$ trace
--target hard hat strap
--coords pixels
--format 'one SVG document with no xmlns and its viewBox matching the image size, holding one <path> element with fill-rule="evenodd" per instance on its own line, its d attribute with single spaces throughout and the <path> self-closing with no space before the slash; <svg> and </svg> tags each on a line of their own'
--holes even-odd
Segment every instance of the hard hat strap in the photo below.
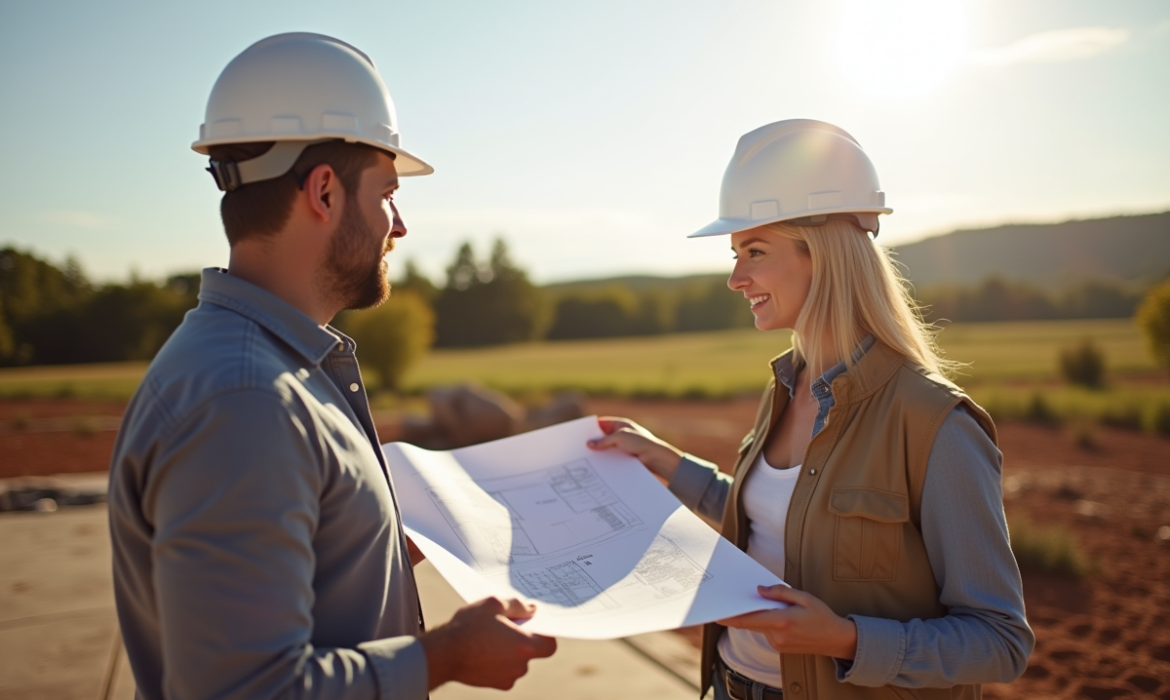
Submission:
<svg viewBox="0 0 1170 700">
<path fill-rule="evenodd" d="M 278 141 L 266 152 L 258 157 L 239 162 L 231 160 L 220 160 L 210 159 L 208 170 L 214 178 L 218 188 L 222 191 L 232 191 L 246 184 L 280 177 L 288 172 L 304 150 L 309 146 L 329 141 L 334 139 L 322 139 L 307 141 Z"/>
</svg>

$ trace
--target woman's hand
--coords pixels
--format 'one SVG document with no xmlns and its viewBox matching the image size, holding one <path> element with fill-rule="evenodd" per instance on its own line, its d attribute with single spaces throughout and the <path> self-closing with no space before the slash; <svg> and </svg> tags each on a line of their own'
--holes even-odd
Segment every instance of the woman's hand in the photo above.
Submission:
<svg viewBox="0 0 1170 700">
<path fill-rule="evenodd" d="M 628 419 L 608 416 L 599 418 L 599 425 L 606 436 L 587 442 L 590 449 L 601 450 L 616 448 L 638 459 L 656 476 L 666 482 L 670 481 L 684 453 L 673 446 L 661 440 L 641 426 Z"/>
<path fill-rule="evenodd" d="M 786 609 L 753 612 L 717 621 L 724 626 L 753 631 L 764 635 L 771 646 L 781 653 L 812 654 L 851 660 L 855 658 L 857 645 L 857 628 L 852 621 L 838 616 L 821 600 L 810 594 L 784 585 L 758 586 L 760 595 L 771 600 L 781 601 L 790 604 Z"/>
</svg>

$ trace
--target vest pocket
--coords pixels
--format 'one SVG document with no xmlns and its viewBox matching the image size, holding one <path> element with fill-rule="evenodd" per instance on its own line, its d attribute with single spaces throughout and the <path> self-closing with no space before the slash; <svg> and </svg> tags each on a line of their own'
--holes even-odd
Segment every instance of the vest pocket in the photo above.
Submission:
<svg viewBox="0 0 1170 700">
<path fill-rule="evenodd" d="M 888 581 L 895 579 L 901 552 L 903 524 L 909 521 L 909 499 L 903 494 L 867 488 L 840 488 L 832 490 L 829 509 L 835 516 L 834 559 L 834 581 Z"/>
</svg>

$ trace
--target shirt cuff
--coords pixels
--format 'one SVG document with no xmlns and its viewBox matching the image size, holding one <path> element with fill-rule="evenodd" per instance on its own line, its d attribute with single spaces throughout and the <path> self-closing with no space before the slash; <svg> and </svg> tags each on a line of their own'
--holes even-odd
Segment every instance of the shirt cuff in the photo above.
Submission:
<svg viewBox="0 0 1170 700">
<path fill-rule="evenodd" d="M 898 620 L 852 615 L 846 617 L 855 623 L 857 630 L 857 653 L 852 661 L 835 659 L 838 681 L 869 687 L 887 686 L 898 674 L 906 649 L 905 629 Z"/>
<path fill-rule="evenodd" d="M 696 510 L 710 485 L 711 481 L 715 479 L 718 470 L 715 464 L 689 454 L 684 454 L 668 485 L 668 489 L 689 509 Z"/>
<path fill-rule="evenodd" d="M 373 667 L 379 690 L 378 700 L 425 700 L 428 695 L 428 676 L 429 672 L 425 652 L 421 643 L 417 638 L 404 636 L 376 640 L 359 644 L 358 649 L 365 654 Z"/>
</svg>

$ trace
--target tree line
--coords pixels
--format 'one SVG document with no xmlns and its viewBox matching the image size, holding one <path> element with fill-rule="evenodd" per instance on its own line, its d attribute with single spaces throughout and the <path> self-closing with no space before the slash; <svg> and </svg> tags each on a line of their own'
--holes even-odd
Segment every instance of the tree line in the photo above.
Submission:
<svg viewBox="0 0 1170 700">
<path fill-rule="evenodd" d="M 723 276 L 706 275 L 680 279 L 619 280 L 539 287 L 513 259 L 502 238 L 480 257 L 469 242 L 459 246 L 440 286 L 408 262 L 403 277 L 393 283 L 393 299 L 379 310 L 344 313 L 334 323 L 370 348 L 383 348 L 379 353 L 366 352 L 372 358 L 394 355 L 404 362 L 425 352 L 432 342 L 438 347 L 471 347 L 543 340 L 549 341 L 647 335 L 751 327 L 753 317 L 741 294 L 727 290 Z M 0 249 L 0 366 L 141 360 L 152 358 L 189 309 L 197 304 L 199 273 L 175 275 L 160 281 L 131 278 L 128 282 L 97 284 L 87 278 L 77 260 L 69 258 L 60 266 L 11 247 Z M 1086 283 L 1055 293 L 1025 283 L 992 278 L 975 287 L 936 287 L 919 291 L 929 320 L 984 321 L 1131 317 L 1144 291 L 1100 282 Z M 393 386 L 402 371 L 388 364 L 379 370 L 387 386 Z"/>
</svg>

